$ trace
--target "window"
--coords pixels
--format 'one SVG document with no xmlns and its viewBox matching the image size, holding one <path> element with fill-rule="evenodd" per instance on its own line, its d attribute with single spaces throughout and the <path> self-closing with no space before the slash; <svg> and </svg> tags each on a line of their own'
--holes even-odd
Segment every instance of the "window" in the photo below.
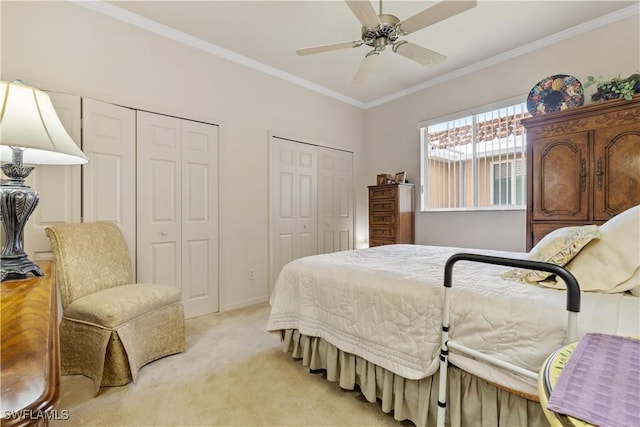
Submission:
<svg viewBox="0 0 640 427">
<path fill-rule="evenodd" d="M 507 206 L 511 205 L 520 206 L 524 206 L 524 188 L 522 158 L 515 160 L 497 162 L 493 162 L 492 167 L 492 206 Z"/>
<path fill-rule="evenodd" d="M 427 122 L 421 124 L 422 168 L 422 210 L 521 209 L 525 207 L 526 163 L 526 146 L 525 131 L 519 120 L 529 116 L 524 103 L 507 103 L 508 106 L 494 106 L 485 108 L 484 112 L 462 114 L 457 118 Z"/>
</svg>

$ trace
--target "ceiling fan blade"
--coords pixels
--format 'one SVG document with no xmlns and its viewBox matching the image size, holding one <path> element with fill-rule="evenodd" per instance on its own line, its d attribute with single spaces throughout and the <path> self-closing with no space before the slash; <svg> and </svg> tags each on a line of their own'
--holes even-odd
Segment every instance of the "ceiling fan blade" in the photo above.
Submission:
<svg viewBox="0 0 640 427">
<path fill-rule="evenodd" d="M 330 44 L 304 48 L 297 49 L 296 51 L 297 55 L 302 56 L 314 54 L 324 52 L 337 50 L 341 49 L 358 47 L 362 45 L 362 40 L 356 41 L 348 41 Z"/>
<path fill-rule="evenodd" d="M 381 22 L 372 5 L 369 0 L 345 0 L 345 1 L 362 25 L 362 26 L 374 28 L 378 26 Z"/>
<path fill-rule="evenodd" d="M 407 58 L 426 66 L 435 66 L 441 64 L 446 58 L 446 56 L 413 43 L 404 40 L 395 44 L 392 50 L 397 53 Z"/>
<path fill-rule="evenodd" d="M 456 1 L 444 0 L 425 10 L 403 21 L 398 24 L 399 30 L 404 35 L 409 34 L 446 19 L 473 8 L 477 5 L 477 1 Z"/>
<path fill-rule="evenodd" d="M 352 80 L 352 84 L 356 84 L 363 83 L 366 79 L 372 70 L 375 59 L 379 54 L 379 52 L 373 51 L 365 56 Z"/>
</svg>

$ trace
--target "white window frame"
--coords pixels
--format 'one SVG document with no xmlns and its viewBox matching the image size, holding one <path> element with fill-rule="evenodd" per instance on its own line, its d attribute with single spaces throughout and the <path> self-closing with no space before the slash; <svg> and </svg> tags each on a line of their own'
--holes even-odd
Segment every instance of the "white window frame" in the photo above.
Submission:
<svg viewBox="0 0 640 427">
<path fill-rule="evenodd" d="M 517 176 L 527 177 L 523 174 L 517 175 L 518 169 L 518 161 L 524 161 L 524 159 L 507 159 L 505 160 L 497 160 L 491 162 L 491 195 L 490 195 L 493 206 L 500 207 L 506 207 L 514 205 L 517 205 Z M 508 202 L 512 203 L 495 203 L 495 183 L 496 179 L 495 174 L 495 166 L 505 164 L 506 164 L 509 171 L 509 176 L 508 178 L 512 184 Z M 523 193 L 523 198 L 522 203 L 525 204 L 525 194 Z"/>
<path fill-rule="evenodd" d="M 428 159 L 426 151 L 426 129 L 431 126 L 461 119 L 517 105 L 522 105 L 527 95 L 522 95 L 491 104 L 481 106 L 446 116 L 424 121 L 420 123 L 421 181 L 421 192 L 420 207 L 422 212 L 447 211 L 471 211 L 502 210 L 526 210 L 527 191 L 525 182 L 523 192 L 521 205 L 493 205 L 493 167 L 491 167 L 491 206 L 478 206 L 478 180 L 477 167 L 478 159 L 476 155 L 475 142 L 473 146 L 472 171 L 473 176 L 471 181 L 473 188 L 472 194 L 473 206 L 464 207 L 446 208 L 435 208 L 426 206 L 427 200 L 427 177 L 426 164 Z M 516 162 L 517 158 L 508 157 L 504 159 L 496 159 L 495 162 L 514 162 L 512 169 L 514 184 L 516 181 Z M 523 145 L 521 161 L 522 161 L 522 177 L 526 181 L 526 146 Z M 522 138 L 522 144 L 526 143 L 526 137 L 523 133 Z M 512 200 L 516 200 L 515 193 Z M 512 190 L 515 191 L 515 184 Z"/>
</svg>

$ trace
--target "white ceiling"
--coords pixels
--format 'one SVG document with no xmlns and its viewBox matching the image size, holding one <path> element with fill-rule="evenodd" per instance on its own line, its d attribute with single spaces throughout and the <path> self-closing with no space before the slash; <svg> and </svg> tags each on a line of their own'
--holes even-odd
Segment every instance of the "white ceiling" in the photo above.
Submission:
<svg viewBox="0 0 640 427">
<path fill-rule="evenodd" d="M 639 13 L 639 1 L 511 1 L 479 0 L 475 8 L 406 36 L 405 39 L 448 56 L 444 64 L 429 68 L 394 53 L 389 49 L 376 58 L 375 67 L 364 83 L 353 84 L 352 79 L 369 47 L 364 46 L 306 56 L 297 56 L 295 50 L 299 48 L 360 39 L 361 25 L 348 6 L 341 0 L 305 1 L 138 1 L 76 2 L 82 5 L 164 35 L 365 108 L 433 84 L 542 47 L 555 41 Z M 403 20 L 433 5 L 435 1 L 413 1 L 383 0 L 383 13 L 394 15 Z M 380 5 L 378 0 L 371 2 L 377 13 Z"/>
</svg>

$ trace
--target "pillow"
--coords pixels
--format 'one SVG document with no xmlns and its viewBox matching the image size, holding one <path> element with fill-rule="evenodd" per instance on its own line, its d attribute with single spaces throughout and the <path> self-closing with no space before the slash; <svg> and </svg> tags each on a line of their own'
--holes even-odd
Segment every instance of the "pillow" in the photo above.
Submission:
<svg viewBox="0 0 640 427">
<path fill-rule="evenodd" d="M 577 255 L 579 251 L 591 241 L 600 237 L 598 226 L 594 225 L 587 225 L 585 226 L 573 226 L 556 229 L 545 236 L 536 244 L 528 254 L 527 259 L 537 261 L 549 262 L 560 266 L 564 266 L 573 258 Z M 535 283 L 545 280 L 553 274 L 548 272 L 524 269 L 512 269 L 503 273 L 502 277 L 508 279 L 524 282 Z"/>
<path fill-rule="evenodd" d="M 640 283 L 636 273 L 640 266 L 640 204 L 623 212 L 612 218 L 600 227 L 600 239 L 591 243 L 580 252 L 566 267 L 576 278 L 582 291 L 595 291 L 608 293 L 621 292 L 634 289 L 635 293 Z M 559 287 L 564 285 L 561 280 L 558 280 Z"/>
<path fill-rule="evenodd" d="M 637 268 L 631 278 L 617 286 L 616 288 L 622 290 L 622 288 L 629 288 L 630 293 L 636 297 L 640 297 L 640 268 Z"/>
</svg>

